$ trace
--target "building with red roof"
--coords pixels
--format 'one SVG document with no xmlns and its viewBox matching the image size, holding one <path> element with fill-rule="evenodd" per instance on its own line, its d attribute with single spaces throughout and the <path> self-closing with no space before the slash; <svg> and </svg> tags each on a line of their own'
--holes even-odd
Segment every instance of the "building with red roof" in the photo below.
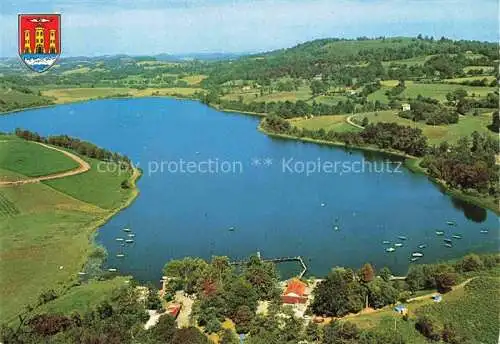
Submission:
<svg viewBox="0 0 500 344">
<path fill-rule="evenodd" d="M 303 282 L 298 279 L 299 278 L 295 278 L 288 281 L 286 290 L 284 292 L 281 297 L 282 302 L 286 304 L 303 304 L 307 302 L 308 296 L 306 292 L 307 285 Z"/>
</svg>

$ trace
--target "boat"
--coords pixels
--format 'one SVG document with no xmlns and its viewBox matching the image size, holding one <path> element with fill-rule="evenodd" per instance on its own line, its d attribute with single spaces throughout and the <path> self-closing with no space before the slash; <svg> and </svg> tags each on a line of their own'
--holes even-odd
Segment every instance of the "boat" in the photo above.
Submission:
<svg viewBox="0 0 500 344">
<path fill-rule="evenodd" d="M 386 248 L 385 251 L 388 252 L 394 252 L 396 249 L 393 247 L 388 247 L 390 248 Z"/>
<path fill-rule="evenodd" d="M 121 258 L 125 256 L 124 254 L 120 253 L 115 255 L 117 256 L 115 257 Z"/>
<path fill-rule="evenodd" d="M 456 226 L 456 222 L 452 221 L 447 221 L 446 224 L 450 226 Z"/>
<path fill-rule="evenodd" d="M 116 238 L 116 241 L 124 241 L 124 239 L 122 238 Z"/>
<path fill-rule="evenodd" d="M 450 243 L 445 243 L 444 246 L 450 248 L 454 246 Z"/>
<path fill-rule="evenodd" d="M 419 252 L 414 252 L 413 254 L 412 252 L 412 257 L 423 257 L 423 253 Z"/>
<path fill-rule="evenodd" d="M 230 228 L 229 226 L 229 231 L 233 232 L 234 230 L 235 232 L 235 227 L 231 226 Z"/>
<path fill-rule="evenodd" d="M 444 235 L 444 231 L 436 231 L 436 233 L 435 231 L 436 235 L 440 236 Z"/>
<path fill-rule="evenodd" d="M 135 241 L 132 239 L 128 239 L 124 241 L 127 243 L 132 243 Z"/>
<path fill-rule="evenodd" d="M 332 228 L 336 231 L 339 231 L 339 226 L 336 225 Z"/>
<path fill-rule="evenodd" d="M 448 243 L 452 243 L 452 239 L 448 238 L 445 238 L 444 241 Z"/>
<path fill-rule="evenodd" d="M 413 257 L 409 260 L 412 262 L 414 262 L 420 259 L 420 257 Z"/>
<path fill-rule="evenodd" d="M 325 203 L 321 203 L 321 207 L 324 207 L 326 204 Z"/>
<path fill-rule="evenodd" d="M 135 237 L 135 234 L 128 234 L 128 237 Z"/>
<path fill-rule="evenodd" d="M 419 250 L 420 249 L 423 249 L 427 247 L 427 244 L 422 244 L 418 245 Z"/>
<path fill-rule="evenodd" d="M 111 272 L 117 272 L 117 269 L 115 268 L 109 268 L 108 271 Z"/>
<path fill-rule="evenodd" d="M 390 241 L 384 240 L 382 243 L 385 245 L 390 244 Z"/>
<path fill-rule="evenodd" d="M 486 230 L 488 229 L 484 229 L 480 231 L 480 233 L 485 234 L 486 234 L 490 231 Z"/>
<path fill-rule="evenodd" d="M 123 231 L 126 232 L 131 232 L 131 229 L 127 228 L 123 228 Z"/>
<path fill-rule="evenodd" d="M 78 272 L 78 275 L 82 276 L 87 274 L 85 273 L 87 272 Z"/>
<path fill-rule="evenodd" d="M 460 234 L 454 234 L 453 233 L 452 238 L 457 239 L 462 239 L 462 235 Z"/>
<path fill-rule="evenodd" d="M 407 240 L 407 237 L 405 236 L 398 236 L 398 239 L 403 240 Z"/>
<path fill-rule="evenodd" d="M 394 246 L 397 247 L 401 247 L 404 245 L 401 243 L 395 243 Z"/>
</svg>

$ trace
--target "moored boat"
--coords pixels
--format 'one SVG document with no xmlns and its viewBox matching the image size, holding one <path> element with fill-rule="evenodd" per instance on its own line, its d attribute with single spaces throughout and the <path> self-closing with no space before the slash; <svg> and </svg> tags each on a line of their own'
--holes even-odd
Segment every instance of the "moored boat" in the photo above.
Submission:
<svg viewBox="0 0 500 344">
<path fill-rule="evenodd" d="M 412 255 L 412 257 L 423 257 L 423 253 L 419 252 L 413 252 Z"/>
<path fill-rule="evenodd" d="M 115 268 L 109 268 L 108 271 L 111 272 L 117 272 L 117 269 Z"/>
<path fill-rule="evenodd" d="M 460 234 L 454 234 L 453 233 L 452 238 L 457 239 L 462 239 L 462 235 Z"/>
<path fill-rule="evenodd" d="M 419 250 L 420 249 L 423 249 L 427 247 L 427 244 L 422 244 L 418 245 Z"/>
<path fill-rule="evenodd" d="M 124 254 L 120 253 L 115 255 L 117 256 L 115 257 L 121 258 L 125 256 Z"/>
<path fill-rule="evenodd" d="M 405 236 L 398 236 L 398 239 L 403 240 L 407 240 L 407 237 Z"/>
<path fill-rule="evenodd" d="M 135 241 L 131 239 L 128 239 L 124 241 L 127 243 L 132 243 Z"/>
<path fill-rule="evenodd" d="M 436 231 L 436 233 L 435 231 L 436 235 L 440 236 L 444 235 L 444 231 Z"/>
<path fill-rule="evenodd" d="M 135 237 L 135 234 L 128 234 L 128 237 Z"/>
<path fill-rule="evenodd" d="M 420 257 L 413 257 L 409 260 L 412 262 L 414 262 L 420 259 Z"/>
<path fill-rule="evenodd" d="M 122 238 L 116 238 L 116 241 L 124 241 L 124 239 Z"/>
<path fill-rule="evenodd" d="M 486 229 L 482 229 L 484 230 L 480 230 L 480 233 L 485 234 L 489 233 L 490 232 Z"/>
<path fill-rule="evenodd" d="M 397 247 L 401 247 L 404 245 L 401 243 L 395 243 L 394 246 Z"/>
<path fill-rule="evenodd" d="M 454 246 L 450 243 L 445 243 L 444 246 L 450 248 L 452 248 Z"/>
<path fill-rule="evenodd" d="M 450 226 L 456 226 L 456 222 L 454 221 L 447 221 L 446 224 Z"/>
<path fill-rule="evenodd" d="M 382 243 L 386 245 L 391 243 L 389 242 L 391 241 L 384 240 Z"/>
<path fill-rule="evenodd" d="M 394 252 L 396 249 L 393 247 L 388 247 L 390 248 L 386 248 L 385 251 L 388 252 Z"/>
<path fill-rule="evenodd" d="M 131 229 L 129 228 L 123 228 L 123 231 L 126 232 L 131 232 Z"/>
</svg>

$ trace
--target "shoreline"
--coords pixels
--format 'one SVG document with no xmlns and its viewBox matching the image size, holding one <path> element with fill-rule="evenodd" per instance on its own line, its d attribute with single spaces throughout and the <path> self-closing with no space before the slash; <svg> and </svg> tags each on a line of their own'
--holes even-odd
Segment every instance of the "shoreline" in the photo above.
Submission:
<svg viewBox="0 0 500 344">
<path fill-rule="evenodd" d="M 419 166 L 420 158 L 415 157 L 398 151 L 383 149 L 373 146 L 350 146 L 340 142 L 335 142 L 302 137 L 298 137 L 286 134 L 280 134 L 269 132 L 262 127 L 262 121 L 256 129 L 265 135 L 272 137 L 304 142 L 356 150 L 381 153 L 405 159 L 404 164 L 411 172 L 424 175 L 433 183 L 437 186 L 441 188 L 444 193 L 483 208 L 493 211 L 496 215 L 500 215 L 500 204 L 494 200 L 489 199 L 485 201 L 483 196 L 470 195 L 461 190 L 449 187 L 445 182 L 432 177 L 427 173 L 425 169 Z M 31 110 L 56 106 L 61 105 L 108 99 L 123 99 L 146 98 L 169 98 L 181 100 L 188 100 L 195 101 L 222 112 L 233 114 L 237 114 L 248 115 L 253 117 L 264 118 L 266 114 L 260 113 L 227 109 L 217 105 L 203 103 L 200 99 L 188 97 L 181 97 L 170 95 L 141 95 L 139 96 L 130 94 L 130 96 L 115 96 L 80 99 L 72 101 L 50 104 L 34 107 L 12 110 L 0 113 L 0 116 Z"/>
</svg>

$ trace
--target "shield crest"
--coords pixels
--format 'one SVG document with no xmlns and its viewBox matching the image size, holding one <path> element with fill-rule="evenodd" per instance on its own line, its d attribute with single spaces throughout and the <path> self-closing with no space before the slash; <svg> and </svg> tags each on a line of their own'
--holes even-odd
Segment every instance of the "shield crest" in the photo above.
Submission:
<svg viewBox="0 0 500 344">
<path fill-rule="evenodd" d="M 60 14 L 19 14 L 18 19 L 19 55 L 24 63 L 32 70 L 40 73 L 46 71 L 54 65 L 61 53 L 61 19 Z"/>
</svg>

